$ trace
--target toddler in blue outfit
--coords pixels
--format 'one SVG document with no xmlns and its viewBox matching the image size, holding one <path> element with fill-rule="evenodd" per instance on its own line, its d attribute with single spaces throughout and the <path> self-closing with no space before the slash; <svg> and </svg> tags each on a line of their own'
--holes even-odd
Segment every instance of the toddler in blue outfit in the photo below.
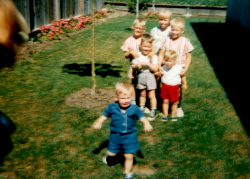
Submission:
<svg viewBox="0 0 250 179">
<path fill-rule="evenodd" d="M 103 159 L 103 162 L 111 166 L 113 162 L 114 164 L 115 157 L 118 152 L 123 152 L 125 160 L 124 163 L 124 171 L 125 179 L 133 179 L 133 176 L 131 172 L 133 164 L 133 154 L 139 150 L 140 150 L 139 145 L 136 129 L 136 121 L 139 120 L 144 124 L 144 130 L 148 132 L 152 130 L 152 127 L 147 119 L 145 118 L 143 113 L 137 105 L 131 104 L 132 97 L 133 87 L 130 83 L 123 81 L 125 82 L 118 82 L 115 87 L 116 91 L 116 95 L 115 98 L 117 102 L 110 104 L 101 116 L 94 122 L 93 127 L 95 129 L 100 129 L 102 126 L 102 124 L 106 119 L 111 118 L 111 122 L 110 129 L 111 131 L 109 140 L 108 153 L 107 151 L 108 156 Z"/>
</svg>

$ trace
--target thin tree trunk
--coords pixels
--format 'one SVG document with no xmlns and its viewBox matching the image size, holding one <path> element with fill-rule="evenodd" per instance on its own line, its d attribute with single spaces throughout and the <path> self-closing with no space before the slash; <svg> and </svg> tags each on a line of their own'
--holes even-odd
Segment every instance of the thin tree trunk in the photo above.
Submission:
<svg viewBox="0 0 250 179">
<path fill-rule="evenodd" d="M 95 16 L 94 18 L 95 8 L 95 0 L 92 0 L 92 44 L 91 42 L 92 46 L 92 88 L 91 95 L 94 95 L 95 94 L 96 82 L 95 66 L 95 42 L 94 44 L 95 40 L 95 33 L 94 29 L 95 30 L 94 20 Z"/>
</svg>

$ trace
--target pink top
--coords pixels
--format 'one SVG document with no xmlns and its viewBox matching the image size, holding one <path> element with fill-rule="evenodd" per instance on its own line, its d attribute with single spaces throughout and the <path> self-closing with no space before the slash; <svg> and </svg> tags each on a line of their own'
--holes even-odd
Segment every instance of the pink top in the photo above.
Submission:
<svg viewBox="0 0 250 179">
<path fill-rule="evenodd" d="M 186 37 L 181 37 L 176 40 L 172 40 L 170 36 L 166 38 L 162 41 L 162 49 L 169 50 L 175 50 L 177 53 L 177 64 L 183 67 L 185 67 L 186 59 L 186 53 L 188 53 L 195 49 L 194 48 L 189 39 L 185 38 Z"/>
<path fill-rule="evenodd" d="M 130 51 L 135 50 L 133 51 L 139 52 L 140 50 L 140 48 L 141 38 L 136 39 L 132 36 L 130 37 L 124 41 L 123 45 L 121 47 L 122 50 L 125 51 Z"/>
</svg>

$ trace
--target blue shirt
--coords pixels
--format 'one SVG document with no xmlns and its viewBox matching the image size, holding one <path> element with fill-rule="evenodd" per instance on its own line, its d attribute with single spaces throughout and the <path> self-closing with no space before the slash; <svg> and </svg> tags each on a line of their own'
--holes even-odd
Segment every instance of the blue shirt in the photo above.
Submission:
<svg viewBox="0 0 250 179">
<path fill-rule="evenodd" d="M 103 112 L 103 115 L 108 118 L 111 118 L 111 122 L 110 129 L 112 132 L 123 133 L 131 133 L 136 131 L 136 120 L 141 119 L 143 116 L 144 118 L 144 113 L 141 111 L 137 105 L 131 104 L 130 105 L 126 110 L 125 113 L 123 113 L 118 103 L 117 102 L 109 105 L 108 105 L 107 109 Z"/>
</svg>

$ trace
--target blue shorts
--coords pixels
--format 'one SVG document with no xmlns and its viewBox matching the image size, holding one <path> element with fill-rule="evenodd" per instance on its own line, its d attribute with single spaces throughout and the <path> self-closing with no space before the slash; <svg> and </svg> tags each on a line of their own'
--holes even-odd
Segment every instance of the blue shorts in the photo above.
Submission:
<svg viewBox="0 0 250 179">
<path fill-rule="evenodd" d="M 136 153 L 139 149 L 140 151 L 139 144 L 137 134 L 137 132 L 133 132 L 128 134 L 117 133 L 111 132 L 110 135 L 108 149 L 109 152 L 114 153 L 122 152 L 126 154 L 131 154 Z"/>
</svg>

